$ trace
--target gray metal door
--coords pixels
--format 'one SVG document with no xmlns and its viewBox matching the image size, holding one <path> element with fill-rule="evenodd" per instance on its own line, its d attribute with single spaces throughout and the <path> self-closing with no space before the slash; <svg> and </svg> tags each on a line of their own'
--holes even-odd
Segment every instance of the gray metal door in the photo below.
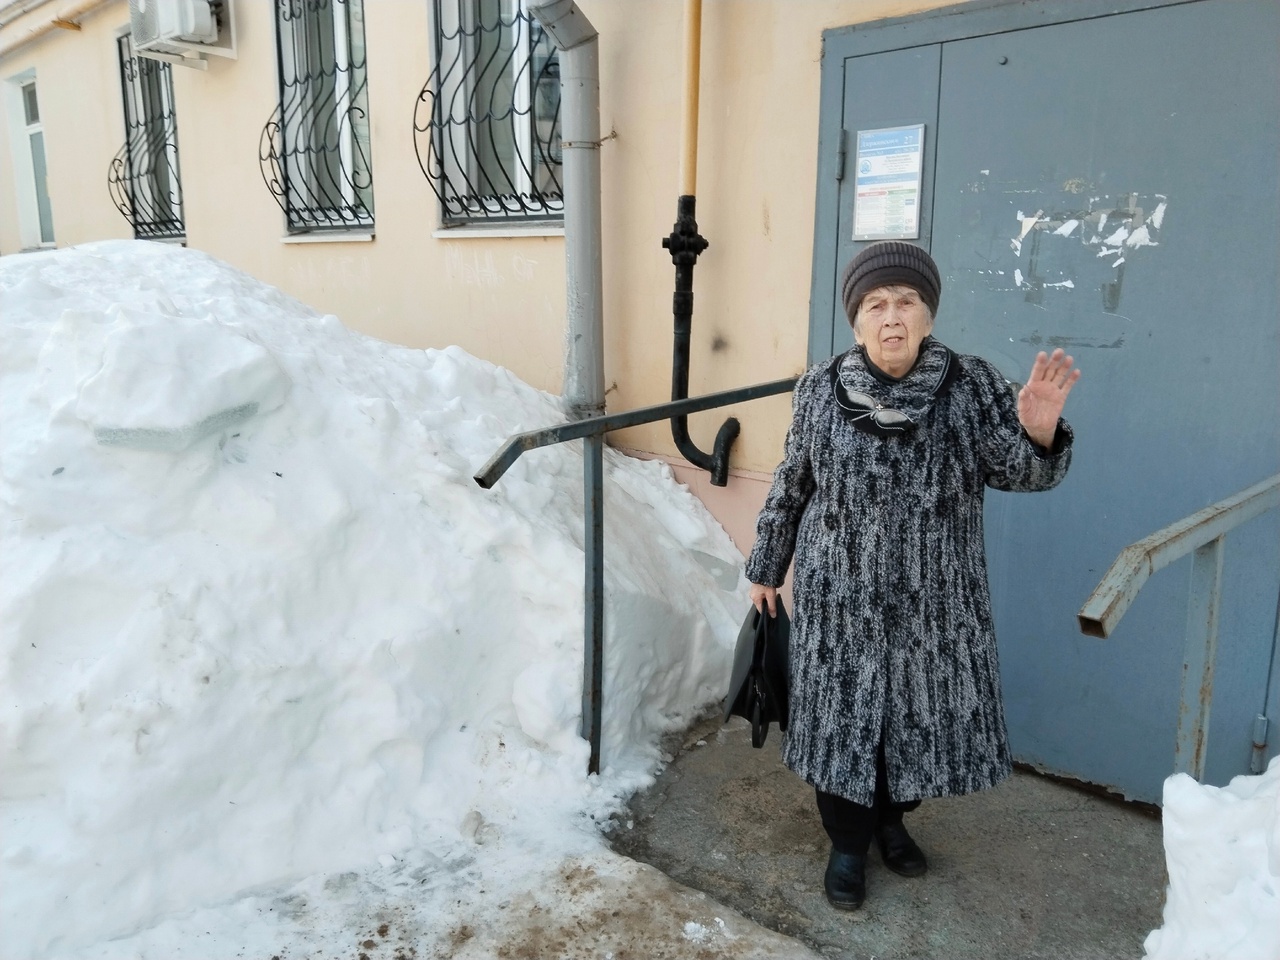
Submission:
<svg viewBox="0 0 1280 960">
<path fill-rule="evenodd" d="M 985 10 L 986 34 L 945 40 L 946 23 L 923 20 L 914 35 L 939 42 L 911 44 L 910 21 L 884 41 L 900 48 L 844 57 L 840 120 L 852 168 L 856 131 L 918 123 L 926 126 L 920 244 L 931 250 L 945 278 L 936 336 L 959 350 L 987 356 L 1013 381 L 1025 377 L 1036 351 L 1061 345 L 1074 354 L 1085 375 L 1066 412 L 1078 431 L 1072 472 L 1060 489 L 1033 497 L 991 493 L 987 511 L 988 550 L 1010 732 L 1016 757 L 1043 769 L 1107 786 L 1132 798 L 1155 801 L 1172 766 L 1186 625 L 1189 559 L 1151 580 L 1111 641 L 1079 635 L 1074 614 L 1122 547 L 1280 470 L 1280 324 L 1277 163 L 1280 152 L 1280 79 L 1275 52 L 1280 35 L 1280 6 L 1270 0 L 1203 0 L 1027 28 L 1026 4 L 1001 28 L 999 11 Z M 1248 770 L 1253 717 L 1263 709 L 1270 679 L 1273 731 L 1280 720 L 1280 677 L 1269 677 L 1280 576 L 1280 519 L 1271 514 L 1229 535 L 1206 779 L 1217 784 Z M 852 338 L 832 294 L 836 270 L 862 245 L 852 241 L 853 175 L 818 190 L 838 207 L 834 237 L 818 234 L 811 353 L 815 359 L 846 347 Z M 1100 5 L 1040 4 L 1041 9 L 1090 11 Z"/>
</svg>

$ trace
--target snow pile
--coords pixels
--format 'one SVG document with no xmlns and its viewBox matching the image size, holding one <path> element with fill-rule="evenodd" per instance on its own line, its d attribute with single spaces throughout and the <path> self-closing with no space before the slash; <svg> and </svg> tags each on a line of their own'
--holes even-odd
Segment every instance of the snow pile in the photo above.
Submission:
<svg viewBox="0 0 1280 960">
<path fill-rule="evenodd" d="M 115 305 L 107 311 L 114 323 L 103 338 L 100 358 L 94 349 L 84 360 L 100 368 L 85 381 L 59 384 L 64 392 L 75 391 L 75 417 L 92 427 L 98 442 L 177 453 L 209 435 L 278 409 L 288 392 L 289 380 L 266 348 L 237 333 L 202 321 L 189 322 L 168 316 L 135 316 Z M 42 352 L 42 369 L 82 375 L 79 363 L 70 370 L 61 360 L 67 348 L 78 346 L 82 332 L 95 324 L 73 314 L 58 321 Z M 62 397 L 56 394 L 48 398 L 55 406 Z M 198 376 L 185 376 L 195 366 Z"/>
<path fill-rule="evenodd" d="M 331 918 L 381 896 L 438 911 L 437 924 L 490 890 L 525 882 L 568 858 L 599 855 L 598 821 L 610 815 L 660 764 L 658 739 L 723 695 L 737 622 L 746 603 L 740 556 L 721 529 L 663 465 L 607 454 L 605 774 L 586 778 L 587 745 L 578 737 L 582 649 L 581 451 L 577 443 L 527 453 L 492 492 L 479 489 L 471 475 L 509 434 L 562 420 L 555 400 L 459 350 L 415 351 L 372 340 L 205 256 L 165 245 L 110 242 L 0 260 L 0 413 L 6 453 L 0 468 L 0 619 L 0 766 L 0 921 L 7 957 L 59 956 L 153 927 L 152 956 L 228 956 L 247 945 L 289 944 L 324 925 L 287 905 L 329 897 Z"/>
<path fill-rule="evenodd" d="M 1149 934 L 1143 947 L 1148 960 L 1196 960 L 1209 957 L 1219 960 L 1263 960 L 1280 957 L 1280 757 L 1272 759 L 1264 775 L 1234 777 L 1226 787 L 1202 786 L 1185 773 L 1172 776 L 1164 784 L 1163 827 L 1169 883 L 1163 927 Z"/>
</svg>

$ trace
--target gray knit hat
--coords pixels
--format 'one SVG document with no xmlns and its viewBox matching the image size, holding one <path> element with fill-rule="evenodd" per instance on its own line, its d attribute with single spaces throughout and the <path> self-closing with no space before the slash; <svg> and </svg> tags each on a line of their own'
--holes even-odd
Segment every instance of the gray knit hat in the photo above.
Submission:
<svg viewBox="0 0 1280 960">
<path fill-rule="evenodd" d="M 891 285 L 905 285 L 916 289 L 932 314 L 936 314 L 941 294 L 941 278 L 935 262 L 925 250 L 911 243 L 890 240 L 872 243 L 861 249 L 844 270 L 841 280 L 841 297 L 848 320 L 852 323 L 862 298 L 874 288 Z"/>
</svg>

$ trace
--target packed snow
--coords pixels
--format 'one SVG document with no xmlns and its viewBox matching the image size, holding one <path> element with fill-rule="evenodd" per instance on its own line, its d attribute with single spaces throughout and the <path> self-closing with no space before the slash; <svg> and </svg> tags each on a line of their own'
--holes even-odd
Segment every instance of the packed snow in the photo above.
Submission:
<svg viewBox="0 0 1280 960">
<path fill-rule="evenodd" d="M 1146 960 L 1277 960 L 1280 956 L 1280 757 L 1274 757 L 1263 775 L 1234 777 L 1225 788 L 1202 785 L 1186 774 L 1173 775 L 1164 782 L 1163 829 L 1169 881 L 1162 927 L 1148 935 L 1144 945 Z"/>
<path fill-rule="evenodd" d="M 602 775 L 586 776 L 587 746 L 580 738 L 582 582 L 581 454 L 575 443 L 527 453 L 493 491 L 480 490 L 471 475 L 510 434 L 563 419 L 556 399 L 457 349 L 413 351 L 360 336 L 270 287 L 201 254 L 164 245 L 116 241 L 0 259 L 0 513 L 5 537 L 0 555 L 0 920 L 6 960 L 280 957 L 795 957 L 805 950 L 608 849 L 600 829 L 663 764 L 662 735 L 683 728 L 724 695 L 732 641 L 746 600 L 740 553 L 667 467 L 606 452 L 606 677 Z M 1163 927 L 1146 940 L 1150 960 L 1280 958 L 1280 761 L 1220 790 L 1177 776 L 1166 784 L 1165 835 L 1170 884 Z"/>
<path fill-rule="evenodd" d="M 740 552 L 666 466 L 606 452 L 606 653 L 602 775 L 587 777 L 588 746 L 580 737 L 583 569 L 580 444 L 529 452 L 491 492 L 471 477 L 509 434 L 563 420 L 556 399 L 457 349 L 415 351 L 367 338 L 207 256 L 171 246 L 117 241 L 0 259 L 3 556 L 0 579 L 3 655 L 0 921 L 6 958 L 353 955 L 352 950 L 487 957 L 508 937 L 526 940 L 541 910 L 546 932 L 611 907 L 631 888 L 664 906 L 668 940 L 685 945 L 685 923 L 726 944 L 745 920 L 718 921 L 715 903 L 655 894 L 666 879 L 609 853 L 599 828 L 662 765 L 661 740 L 722 698 L 745 593 Z"/>
</svg>

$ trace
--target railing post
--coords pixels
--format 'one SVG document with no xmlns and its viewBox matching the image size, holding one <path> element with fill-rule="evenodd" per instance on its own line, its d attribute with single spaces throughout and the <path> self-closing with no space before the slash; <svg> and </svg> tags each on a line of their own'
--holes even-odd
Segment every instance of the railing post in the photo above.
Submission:
<svg viewBox="0 0 1280 960">
<path fill-rule="evenodd" d="M 629 411 L 583 419 L 511 436 L 473 477 L 482 488 L 490 489 L 524 452 L 548 445 L 579 439 L 584 439 L 584 665 L 580 735 L 590 743 L 589 774 L 600 772 L 602 728 L 604 632 L 604 524 L 603 457 L 604 433 L 614 430 L 783 393 L 794 389 L 795 377 Z"/>
<path fill-rule="evenodd" d="M 603 435 L 598 433 L 584 439 L 584 535 L 585 575 L 584 606 L 584 671 L 583 680 L 581 734 L 590 744 L 589 774 L 600 773 L 603 678 L 604 526 L 603 507 Z"/>
<path fill-rule="evenodd" d="M 1194 551 L 1175 758 L 1175 772 L 1187 772 L 1198 781 L 1203 780 L 1213 684 L 1221 591 L 1224 536 L 1220 536 Z"/>
</svg>

